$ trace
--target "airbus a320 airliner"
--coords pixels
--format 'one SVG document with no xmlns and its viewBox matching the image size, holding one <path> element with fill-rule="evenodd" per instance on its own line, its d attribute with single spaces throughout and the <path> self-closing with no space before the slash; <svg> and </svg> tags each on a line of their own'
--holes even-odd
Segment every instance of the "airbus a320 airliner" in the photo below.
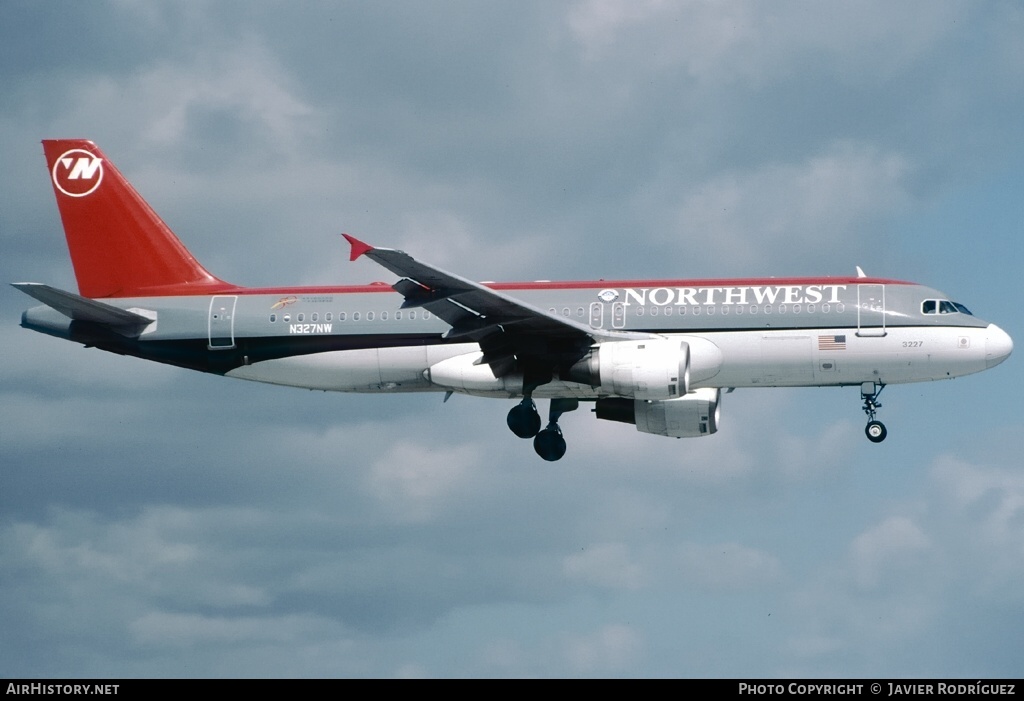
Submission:
<svg viewBox="0 0 1024 701">
<path fill-rule="evenodd" d="M 859 386 L 870 441 L 881 442 L 888 431 L 875 417 L 885 385 L 954 378 L 994 367 L 1009 356 L 1014 345 L 1007 333 L 936 290 L 913 283 L 858 275 L 849 277 L 500 283 L 479 283 L 439 269 L 398 250 L 374 247 L 346 234 L 353 261 L 364 256 L 401 278 L 392 285 L 248 288 L 223 282 L 205 269 L 96 146 L 87 140 L 44 140 L 44 150 L 78 285 L 78 295 L 36 282 L 13 285 L 43 304 L 23 312 L 22 327 L 104 350 L 235 378 L 320 390 L 389 393 L 436 391 L 520 400 L 508 412 L 507 425 L 519 437 L 532 438 L 536 452 L 547 461 L 559 460 L 567 450 L 558 417 L 590 401 L 598 418 L 632 424 L 641 432 L 674 437 L 703 437 L 717 432 L 723 391 L 747 387 Z M 551 399 L 544 428 L 535 403 L 538 398 Z"/>
</svg>

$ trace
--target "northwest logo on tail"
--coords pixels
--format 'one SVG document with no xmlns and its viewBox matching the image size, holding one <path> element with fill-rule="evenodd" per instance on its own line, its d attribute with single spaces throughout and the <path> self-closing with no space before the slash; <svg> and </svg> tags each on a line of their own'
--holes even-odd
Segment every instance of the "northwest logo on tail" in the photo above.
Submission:
<svg viewBox="0 0 1024 701">
<path fill-rule="evenodd" d="M 55 162 L 52 172 L 52 179 L 56 187 L 63 193 L 72 197 L 84 197 L 95 191 L 100 184 L 103 176 L 103 159 L 97 157 L 91 153 L 82 149 L 72 149 L 62 154 Z"/>
</svg>

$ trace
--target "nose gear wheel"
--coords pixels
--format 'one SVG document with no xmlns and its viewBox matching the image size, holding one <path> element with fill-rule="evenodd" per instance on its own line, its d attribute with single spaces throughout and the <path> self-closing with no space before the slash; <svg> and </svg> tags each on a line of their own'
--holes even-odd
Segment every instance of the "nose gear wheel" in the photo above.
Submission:
<svg viewBox="0 0 1024 701">
<path fill-rule="evenodd" d="M 875 413 L 882 405 L 878 402 L 878 398 L 885 386 L 884 384 L 876 384 L 872 382 L 866 382 L 861 384 L 861 394 L 864 401 L 863 409 L 869 420 L 865 429 L 866 436 L 872 443 L 881 443 L 887 437 L 887 429 L 883 423 L 875 419 Z"/>
</svg>

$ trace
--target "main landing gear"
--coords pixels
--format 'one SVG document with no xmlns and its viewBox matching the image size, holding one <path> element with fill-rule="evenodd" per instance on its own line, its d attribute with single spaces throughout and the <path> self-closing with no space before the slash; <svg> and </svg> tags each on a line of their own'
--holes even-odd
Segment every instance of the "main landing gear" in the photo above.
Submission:
<svg viewBox="0 0 1024 701">
<path fill-rule="evenodd" d="M 520 438 L 534 438 L 534 448 L 538 455 L 547 461 L 557 461 L 566 453 L 566 444 L 557 420 L 564 413 L 578 408 L 578 399 L 552 399 L 550 404 L 548 425 L 541 431 L 541 418 L 531 397 L 526 397 L 510 410 L 507 417 L 507 423 L 512 432 Z"/>
<path fill-rule="evenodd" d="M 532 398 L 526 397 L 509 411 L 507 418 L 508 427 L 517 436 L 524 439 L 536 436 L 541 429 L 541 419 Z"/>
<path fill-rule="evenodd" d="M 875 443 L 880 443 L 887 437 L 887 430 L 883 423 L 875 419 L 876 410 L 882 406 L 877 400 L 879 396 L 884 388 L 884 384 L 877 384 L 873 382 L 866 382 L 861 384 L 861 394 L 864 401 L 863 410 L 867 415 L 869 420 L 865 428 L 865 432 L 869 440 Z"/>
</svg>

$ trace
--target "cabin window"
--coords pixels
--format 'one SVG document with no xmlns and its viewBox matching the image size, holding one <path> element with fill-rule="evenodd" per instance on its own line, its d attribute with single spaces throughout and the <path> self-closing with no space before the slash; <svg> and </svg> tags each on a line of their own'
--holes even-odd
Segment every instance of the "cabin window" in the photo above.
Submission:
<svg viewBox="0 0 1024 701">
<path fill-rule="evenodd" d="M 327 312 L 325 316 L 325 320 L 329 322 L 333 320 L 333 315 L 331 312 Z"/>
<path fill-rule="evenodd" d="M 415 320 L 417 316 L 417 314 L 415 310 L 411 310 L 409 313 L 409 318 L 413 320 Z"/>
<path fill-rule="evenodd" d="M 582 306 L 577 308 L 577 317 L 581 318 L 584 316 L 585 312 L 583 307 Z"/>
<path fill-rule="evenodd" d="M 430 316 L 431 316 L 429 311 L 424 310 L 423 315 L 423 319 L 426 320 L 430 318 Z"/>
<path fill-rule="evenodd" d="M 388 320 L 388 313 L 387 311 L 383 311 L 381 314 L 381 319 L 384 320 Z"/>
<path fill-rule="evenodd" d="M 288 323 L 291 319 L 290 314 L 284 314 L 282 318 L 283 322 Z"/>
<path fill-rule="evenodd" d="M 637 307 L 636 311 L 636 315 L 639 316 L 643 316 L 645 313 L 645 308 L 643 307 Z"/>
<path fill-rule="evenodd" d="M 315 312 L 311 314 L 311 320 L 312 322 L 316 322 L 320 319 L 318 313 Z"/>
<path fill-rule="evenodd" d="M 570 308 L 567 307 L 563 308 L 562 313 L 564 317 L 569 317 L 571 314 Z"/>
<path fill-rule="evenodd" d="M 826 303 L 822 304 L 821 309 L 823 313 L 830 313 L 831 309 L 831 308 L 830 304 Z"/>
<path fill-rule="evenodd" d="M 664 312 L 666 316 L 669 316 L 673 314 L 673 307 L 671 306 L 667 306 L 664 308 Z"/>
<path fill-rule="evenodd" d="M 347 316 L 346 312 L 339 312 L 338 316 L 338 320 L 342 322 L 346 320 Z"/>
<path fill-rule="evenodd" d="M 359 321 L 360 319 L 360 312 L 354 312 L 353 315 L 353 320 L 355 321 Z"/>
<path fill-rule="evenodd" d="M 367 321 L 373 321 L 375 318 L 375 314 L 372 310 L 366 314 Z"/>
<path fill-rule="evenodd" d="M 813 304 L 809 304 L 808 303 L 807 310 L 809 314 L 813 314 L 815 311 L 815 305 Z"/>
<path fill-rule="evenodd" d="M 729 314 L 730 307 L 728 306 L 723 306 L 721 310 L 721 314 L 725 315 Z"/>
<path fill-rule="evenodd" d="M 659 312 L 659 308 L 657 307 L 652 307 L 650 313 L 653 316 L 657 316 Z"/>
<path fill-rule="evenodd" d="M 297 316 L 296 320 L 299 322 L 303 322 L 304 320 L 304 313 L 299 313 Z"/>
<path fill-rule="evenodd" d="M 402 311 L 396 311 L 395 315 L 395 319 L 397 320 L 401 320 L 402 318 Z"/>
<path fill-rule="evenodd" d="M 272 313 L 271 315 L 270 313 L 270 322 L 272 323 L 276 322 L 277 318 L 277 315 Z"/>
</svg>

